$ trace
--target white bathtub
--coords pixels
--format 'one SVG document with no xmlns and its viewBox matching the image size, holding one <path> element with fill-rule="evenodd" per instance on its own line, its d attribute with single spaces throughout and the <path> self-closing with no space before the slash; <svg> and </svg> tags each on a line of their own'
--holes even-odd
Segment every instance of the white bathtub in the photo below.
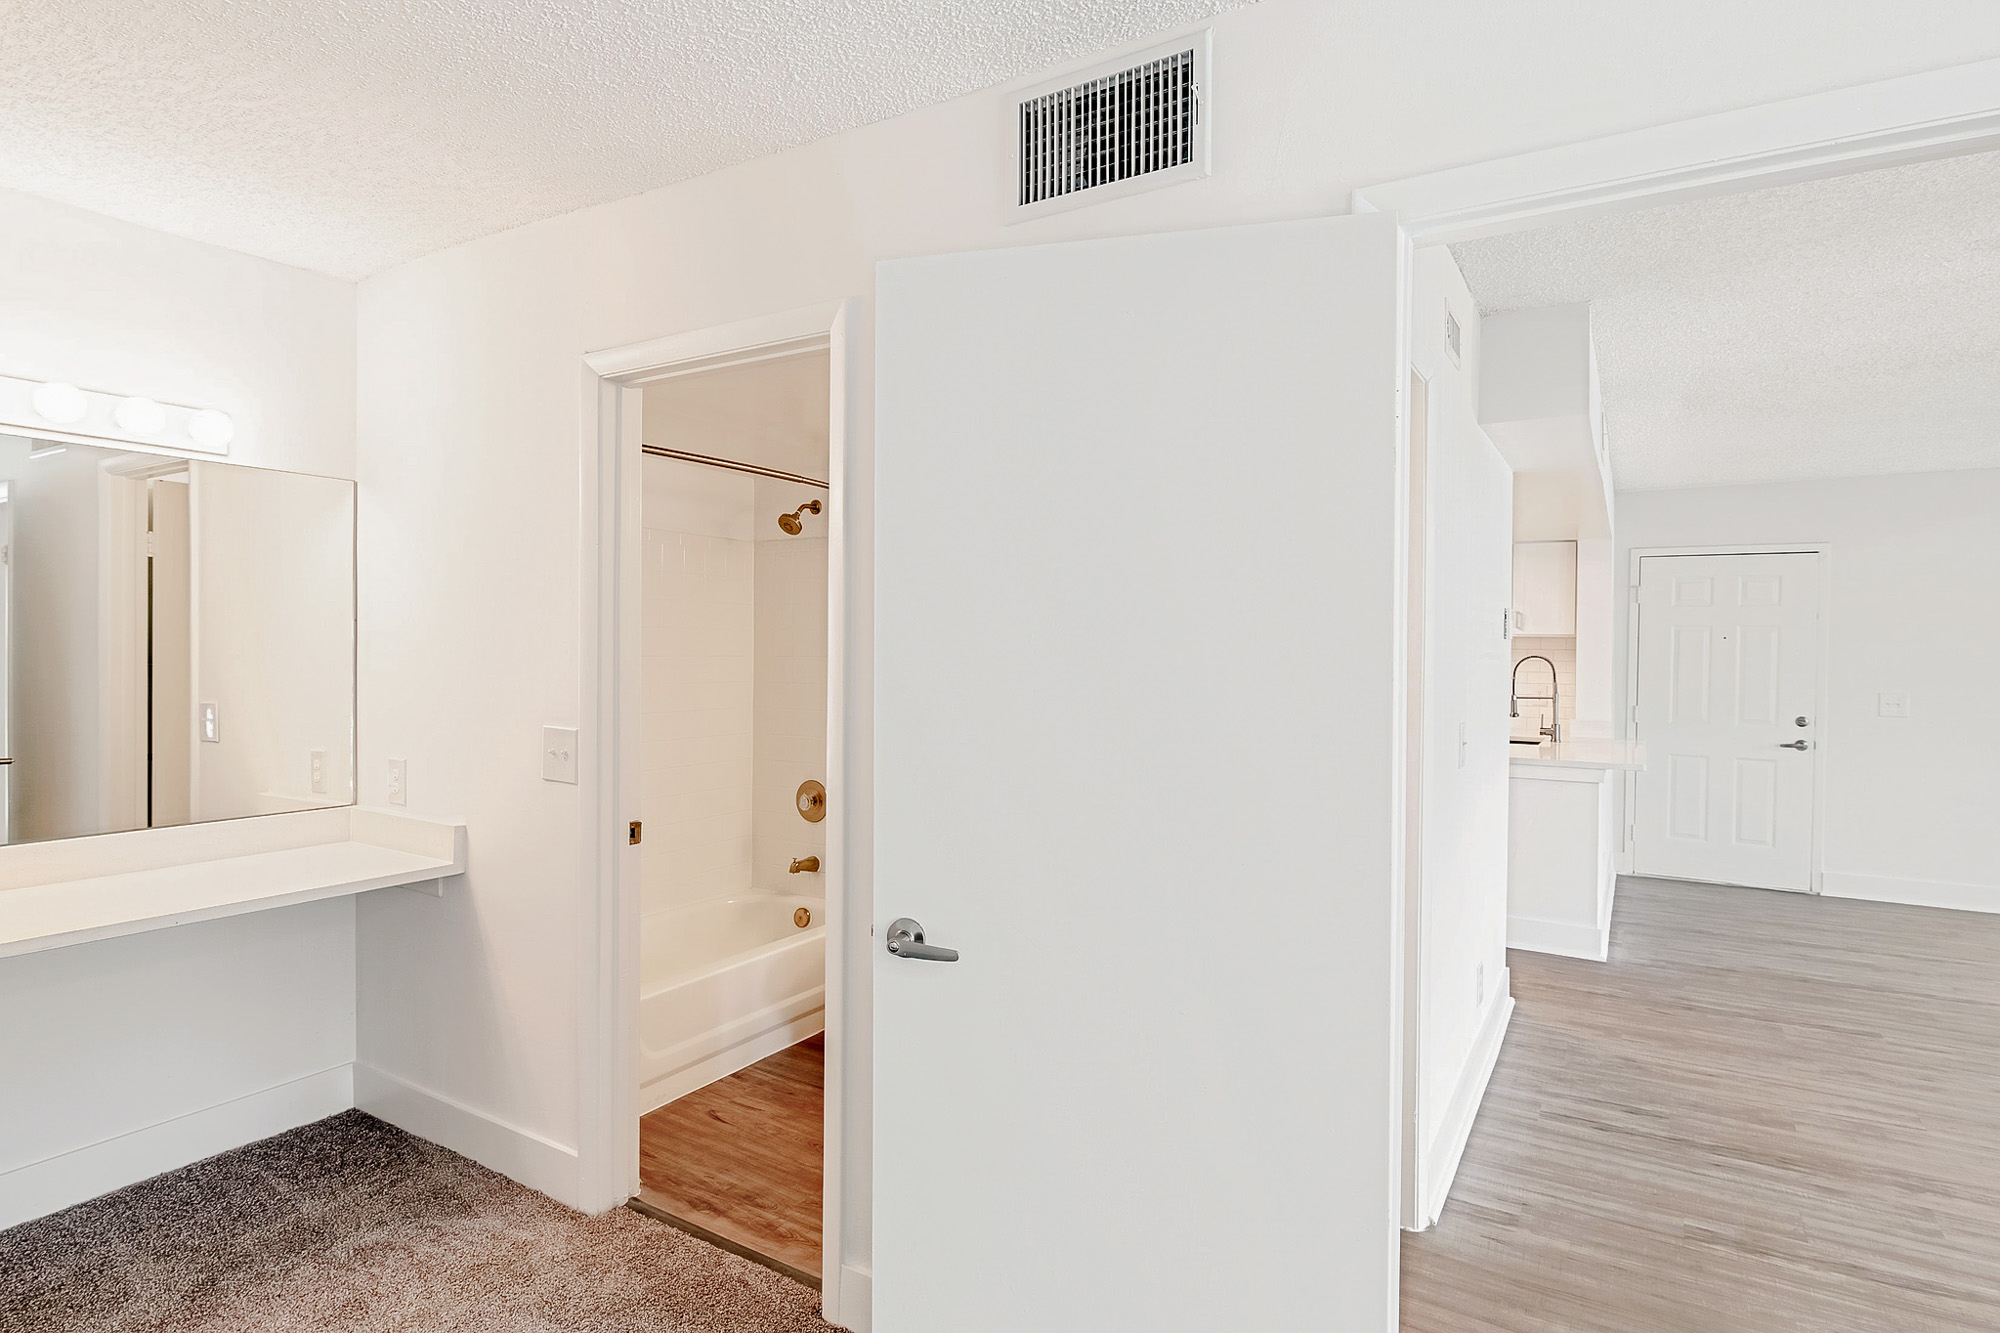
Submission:
<svg viewBox="0 0 2000 1333">
<path fill-rule="evenodd" d="M 648 1112 L 824 1030 L 824 901 L 807 896 L 746 894 L 655 912 L 641 919 L 640 1112 Z M 794 916 L 801 908 L 810 913 L 810 925 L 798 927 Z"/>
</svg>

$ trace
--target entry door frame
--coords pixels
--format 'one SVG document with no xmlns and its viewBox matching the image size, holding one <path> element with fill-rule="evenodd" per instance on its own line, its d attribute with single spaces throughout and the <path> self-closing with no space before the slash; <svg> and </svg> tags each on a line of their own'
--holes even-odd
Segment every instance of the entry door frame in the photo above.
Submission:
<svg viewBox="0 0 2000 1333">
<path fill-rule="evenodd" d="M 1629 560 L 1625 698 L 1627 734 L 1637 743 L 1645 740 L 1638 718 L 1642 608 L 1639 600 L 1642 560 L 1649 558 L 1807 554 L 1817 557 L 1819 593 L 1815 679 L 1812 820 L 1808 893 L 1822 894 L 1827 752 L 1831 732 L 1827 708 L 1830 696 L 1832 543 L 1821 542 L 1632 548 Z M 1636 853 L 1635 834 L 1638 786 L 1635 780 L 1624 782 L 1620 858 L 1629 868 Z"/>
<path fill-rule="evenodd" d="M 628 842 L 627 827 L 640 818 L 639 746 L 624 743 L 641 716 L 642 385 L 656 380 L 821 351 L 830 358 L 827 780 L 831 794 L 825 863 L 826 971 L 825 1149 L 821 1290 L 824 1317 L 838 1325 L 867 1315 L 865 1283 L 853 1301 L 843 1302 L 844 1207 L 848 1184 L 842 1170 L 846 1017 L 851 1010 L 846 937 L 855 924 L 869 922 L 867 845 L 850 837 L 850 824 L 872 808 L 850 760 L 850 725 L 849 632 L 872 535 L 851 511 L 850 497 L 871 483 L 850 453 L 855 395 L 849 382 L 858 303 L 852 298 L 620 346 L 584 356 L 581 366 L 582 442 L 579 816 L 584 906 L 577 959 L 580 1026 L 578 1195 L 592 1211 L 621 1206 L 639 1191 L 639 1147 L 636 1087 L 639 995 L 640 855 Z"/>
</svg>

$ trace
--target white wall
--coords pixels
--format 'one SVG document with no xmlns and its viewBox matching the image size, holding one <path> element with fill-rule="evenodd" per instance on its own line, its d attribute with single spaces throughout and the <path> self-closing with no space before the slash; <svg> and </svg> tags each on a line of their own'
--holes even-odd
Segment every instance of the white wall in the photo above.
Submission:
<svg viewBox="0 0 2000 1333">
<path fill-rule="evenodd" d="M 198 461 L 189 468 L 194 700 L 218 706 L 220 740 L 194 744 L 191 818 L 200 821 L 348 803 L 352 800 L 352 739 L 354 684 L 354 490 L 348 481 Z M 311 754 L 323 751 L 322 792 L 311 789 Z"/>
<path fill-rule="evenodd" d="M 1620 493 L 1619 569 L 1628 571 L 1633 547 L 1829 542 L 1830 655 L 1828 712 L 1816 730 L 1825 755 L 1823 890 L 1829 893 L 2000 911 L 2000 770 L 1985 739 L 2000 733 L 2000 621 L 1991 613 L 2000 570 L 2000 469 L 1694 490 Z M 1619 599 L 1620 717 L 1625 717 L 1629 601 Z M 1877 695 L 1906 692 L 1913 703 L 1909 718 L 1879 717 Z"/>
<path fill-rule="evenodd" d="M 1482 324 L 1456 265 L 1442 246 L 1417 251 L 1411 347 L 1413 365 L 1429 379 L 1427 672 L 1424 691 L 1423 930 L 1425 948 L 1420 1103 L 1429 1197 L 1436 1198 L 1453 1171 L 1484 1072 L 1479 1037 L 1506 993 L 1508 737 L 1506 609 L 1511 602 L 1512 472 L 1477 422 Z M 1453 365 L 1442 346 L 1443 313 L 1448 304 L 1464 330 L 1462 364 Z"/>
<path fill-rule="evenodd" d="M 764 892 L 823 894 L 824 874 L 789 873 L 792 859 L 826 855 L 826 825 L 802 820 L 796 809 L 796 789 L 805 779 L 827 780 L 827 641 L 829 546 L 825 490 L 761 477 L 757 482 L 755 600 L 755 729 L 753 779 L 754 833 L 753 884 Z M 804 531 L 794 537 L 780 530 L 775 517 L 815 498 L 822 502 L 821 515 L 803 514 Z M 825 463 L 824 431 L 818 465 L 808 471 L 823 474 Z"/>
<path fill-rule="evenodd" d="M 362 1050 L 475 1115 L 459 1142 L 501 1162 L 548 1162 L 548 1188 L 571 1200 L 578 1118 L 578 929 L 591 910 L 580 866 L 577 790 L 539 781 L 539 728 L 578 715 L 579 457 L 585 352 L 871 292 L 874 262 L 886 257 L 1340 212 L 1356 185 L 2000 52 L 2000 13 L 1966 2 L 1924 24 L 1862 9 L 1829 24 L 1821 6 L 1792 0 L 1754 8 L 1696 0 L 1639 11 L 1445 3 L 1360 10 L 1299 0 L 1272 0 L 1222 15 L 1215 23 L 1215 173 L 1208 180 L 1007 227 L 998 99 L 972 96 L 658 191 L 484 238 L 371 278 L 361 286 L 359 467 L 362 475 L 362 800 L 381 800 L 388 755 L 408 757 L 412 813 L 467 821 L 474 859 L 464 890 L 441 904 L 381 894 L 361 905 Z M 835 776 L 858 930 L 842 944 L 858 985 L 848 1016 L 846 1179 L 868 1180 L 868 943 L 858 924 L 871 918 L 869 761 L 873 567 L 865 549 L 851 572 L 849 770 Z M 849 379 L 849 517 L 863 533 L 871 521 L 872 335 L 862 306 Z M 847 1217 L 848 1261 L 865 1267 L 870 1222 L 859 1193 Z M 1504 722 L 1504 658 L 1494 658 L 1492 717 Z"/>
<path fill-rule="evenodd" d="M 345 902 L 316 904 L 0 961 L 0 1069 L 7 1071 L 0 1106 L 0 1225 L 102 1192 L 347 1105 L 354 996 L 353 910 Z M 0 191 L 0 371 L 225 408 L 240 424 L 233 460 L 350 477 L 353 465 L 355 297 L 351 285 Z"/>
<path fill-rule="evenodd" d="M 642 618 L 641 809 L 647 832 L 642 861 L 642 910 L 648 913 L 742 892 L 751 888 L 753 705 L 755 678 L 754 479 L 751 475 L 649 456 L 644 459 Z"/>
</svg>

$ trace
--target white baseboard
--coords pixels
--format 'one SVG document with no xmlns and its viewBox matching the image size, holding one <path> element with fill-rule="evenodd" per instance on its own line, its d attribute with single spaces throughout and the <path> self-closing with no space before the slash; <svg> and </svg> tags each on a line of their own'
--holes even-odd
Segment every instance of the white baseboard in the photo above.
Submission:
<svg viewBox="0 0 2000 1333">
<path fill-rule="evenodd" d="M 1434 1226 L 1448 1197 L 1505 1038 L 1515 1003 L 1510 991 L 1510 974 L 1503 973 L 1446 1107 L 1445 1116 L 1426 1154 L 1418 1231 Z"/>
<path fill-rule="evenodd" d="M 1609 922 L 1601 928 L 1591 923 L 1561 921 L 1510 915 L 1507 920 L 1507 948 L 1601 962 L 1608 958 Z"/>
<path fill-rule="evenodd" d="M 869 1333 L 872 1326 L 872 1274 L 871 1269 L 854 1265 L 842 1265 L 839 1271 L 840 1286 L 837 1309 L 824 1316 L 837 1327 L 848 1329 L 855 1333 Z"/>
<path fill-rule="evenodd" d="M 354 1065 L 353 1105 L 420 1138 L 455 1151 L 526 1186 L 576 1208 L 579 1177 L 577 1150 L 406 1081 L 375 1066 L 359 1062 Z"/>
<path fill-rule="evenodd" d="M 825 1011 L 823 1007 L 743 1039 L 725 1049 L 642 1085 L 639 1092 L 639 1112 L 643 1115 L 752 1065 L 825 1030 Z"/>
<path fill-rule="evenodd" d="M 1822 872 L 1820 892 L 1823 896 L 1986 913 L 2000 913 L 2000 884 L 1979 885 L 1953 882 L 1831 872 Z"/>
<path fill-rule="evenodd" d="M 346 1110 L 354 1104 L 352 1066 L 343 1064 L 102 1140 L 0 1173 L 0 1229 L 8 1228 L 224 1152 Z"/>
</svg>

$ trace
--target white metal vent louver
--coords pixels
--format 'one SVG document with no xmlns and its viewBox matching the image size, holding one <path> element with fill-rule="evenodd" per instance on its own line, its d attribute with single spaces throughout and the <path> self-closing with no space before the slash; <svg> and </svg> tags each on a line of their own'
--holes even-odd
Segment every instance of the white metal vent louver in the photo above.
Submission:
<svg viewBox="0 0 2000 1333">
<path fill-rule="evenodd" d="M 1207 171 L 1207 129 L 1203 112 L 1207 35 L 1206 31 L 1094 75 L 1037 90 L 1018 101 L 1015 126 L 1016 216 L 1030 215 L 1204 175 Z"/>
</svg>

